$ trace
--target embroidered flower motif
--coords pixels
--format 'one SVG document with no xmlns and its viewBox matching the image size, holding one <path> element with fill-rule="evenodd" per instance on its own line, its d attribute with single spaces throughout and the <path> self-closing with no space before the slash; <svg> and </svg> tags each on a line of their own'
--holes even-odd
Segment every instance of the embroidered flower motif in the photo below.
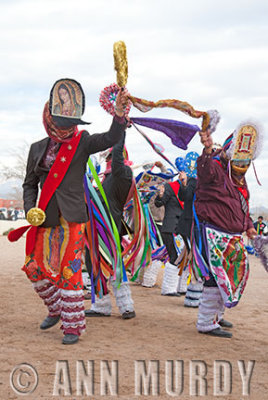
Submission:
<svg viewBox="0 0 268 400">
<path fill-rule="evenodd" d="M 69 267 L 65 266 L 63 269 L 63 272 L 62 273 L 64 278 L 68 280 L 73 276 L 73 272 L 72 271 Z"/>
<path fill-rule="evenodd" d="M 73 272 L 77 272 L 80 269 L 81 265 L 81 259 L 74 259 L 70 266 L 71 266 L 71 267 L 73 271 Z"/>
<path fill-rule="evenodd" d="M 209 233 L 209 235 L 208 235 L 210 239 L 215 239 L 215 237 L 213 233 Z"/>
</svg>

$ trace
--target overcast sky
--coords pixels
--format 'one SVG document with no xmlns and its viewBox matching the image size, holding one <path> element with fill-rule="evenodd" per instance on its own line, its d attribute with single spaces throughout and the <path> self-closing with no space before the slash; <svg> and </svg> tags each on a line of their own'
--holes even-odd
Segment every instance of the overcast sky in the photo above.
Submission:
<svg viewBox="0 0 268 400">
<path fill-rule="evenodd" d="M 26 140 L 29 144 L 46 136 L 42 123 L 42 110 L 54 82 L 60 78 L 69 77 L 80 81 L 86 95 L 86 108 L 84 120 L 93 122 L 88 129 L 90 133 L 103 132 L 109 128 L 111 117 L 100 107 L 98 99 L 102 89 L 117 80 L 113 67 L 113 43 L 121 39 L 126 43 L 128 56 L 129 74 L 127 89 L 135 96 L 156 101 L 160 99 L 173 98 L 189 102 L 198 110 L 216 109 L 220 112 L 221 120 L 214 135 L 216 143 L 222 143 L 241 121 L 251 119 L 259 121 L 264 129 L 263 151 L 255 164 L 262 186 L 258 186 L 251 166 L 247 178 L 251 194 L 251 206 L 268 206 L 268 0 L 239 1 L 182 0 L 93 0 L 0 0 L 0 35 L 1 67 L 0 131 L 1 137 L 0 162 L 10 164 L 10 150 L 17 147 Z M 137 164 L 145 161 L 158 160 L 157 156 L 135 129 L 131 128 L 127 133 L 127 145 L 130 158 Z M 200 121 L 191 118 L 175 110 L 167 109 L 156 110 L 143 114 L 133 108 L 129 115 L 177 119 L 200 125 Z M 185 152 L 173 146 L 162 133 L 144 129 L 152 140 L 163 145 L 166 154 L 172 161 Z M 201 152 L 202 147 L 196 135 L 187 149 Z"/>
</svg>

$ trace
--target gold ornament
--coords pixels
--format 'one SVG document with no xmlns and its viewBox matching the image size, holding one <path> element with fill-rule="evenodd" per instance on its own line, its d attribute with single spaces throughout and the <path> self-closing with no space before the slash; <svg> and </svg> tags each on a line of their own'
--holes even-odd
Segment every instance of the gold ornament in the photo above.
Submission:
<svg viewBox="0 0 268 400">
<path fill-rule="evenodd" d="M 120 88 L 125 87 L 127 82 L 128 74 L 128 63 L 127 59 L 126 46 L 124 42 L 123 41 L 119 41 L 114 43 L 113 47 L 114 63 L 114 69 L 116 70 L 117 74 L 117 83 Z"/>
<path fill-rule="evenodd" d="M 42 225 L 46 218 L 45 212 L 42 209 L 38 208 L 31 208 L 27 213 L 26 218 L 29 223 L 34 226 L 37 226 Z"/>
</svg>

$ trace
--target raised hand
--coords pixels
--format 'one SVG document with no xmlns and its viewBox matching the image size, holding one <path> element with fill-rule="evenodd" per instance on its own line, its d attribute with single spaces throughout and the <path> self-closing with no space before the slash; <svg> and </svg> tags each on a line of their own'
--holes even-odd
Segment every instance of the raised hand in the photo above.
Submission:
<svg viewBox="0 0 268 400">
<path fill-rule="evenodd" d="M 124 88 L 122 88 L 118 93 L 116 99 L 116 103 L 115 112 L 117 116 L 122 117 L 125 115 L 125 111 L 128 100 L 128 95 L 129 95 L 128 91 Z"/>
</svg>

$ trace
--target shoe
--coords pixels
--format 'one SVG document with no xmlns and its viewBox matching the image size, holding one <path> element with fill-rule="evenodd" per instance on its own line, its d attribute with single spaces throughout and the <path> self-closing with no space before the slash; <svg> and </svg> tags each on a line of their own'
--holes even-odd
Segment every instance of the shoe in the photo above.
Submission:
<svg viewBox="0 0 268 400">
<path fill-rule="evenodd" d="M 85 310 L 85 316 L 88 317 L 110 317 L 110 314 L 106 314 L 99 312 L 93 311 L 95 310 L 87 309 L 89 310 Z"/>
<path fill-rule="evenodd" d="M 160 295 L 165 296 L 180 297 L 181 295 L 181 294 L 177 292 L 173 292 L 173 293 L 162 294 Z"/>
<path fill-rule="evenodd" d="M 218 323 L 221 327 L 226 328 L 232 328 L 233 326 L 234 325 L 230 322 L 223 319 L 218 322 Z"/>
<path fill-rule="evenodd" d="M 44 330 L 48 329 L 52 327 L 58 323 L 60 319 L 60 314 L 59 316 L 51 317 L 52 316 L 47 316 L 41 324 L 40 327 L 40 329 Z"/>
<path fill-rule="evenodd" d="M 176 292 L 178 293 L 182 296 L 185 296 L 186 294 L 186 292 Z"/>
<path fill-rule="evenodd" d="M 215 329 L 214 329 L 210 331 L 204 332 L 198 331 L 199 333 L 206 334 L 212 336 L 227 338 L 231 338 L 232 337 L 232 333 L 226 331 L 221 329 L 222 328 L 217 328 Z"/>
<path fill-rule="evenodd" d="M 136 315 L 135 311 L 127 311 L 123 313 L 122 316 L 123 319 L 130 319 L 136 317 Z"/>
<path fill-rule="evenodd" d="M 84 300 L 91 300 L 91 293 L 88 293 L 88 292 L 84 294 Z"/>
<path fill-rule="evenodd" d="M 74 344 L 78 342 L 79 338 L 79 336 L 74 334 L 66 334 L 63 339 L 62 342 L 62 344 Z"/>
</svg>

